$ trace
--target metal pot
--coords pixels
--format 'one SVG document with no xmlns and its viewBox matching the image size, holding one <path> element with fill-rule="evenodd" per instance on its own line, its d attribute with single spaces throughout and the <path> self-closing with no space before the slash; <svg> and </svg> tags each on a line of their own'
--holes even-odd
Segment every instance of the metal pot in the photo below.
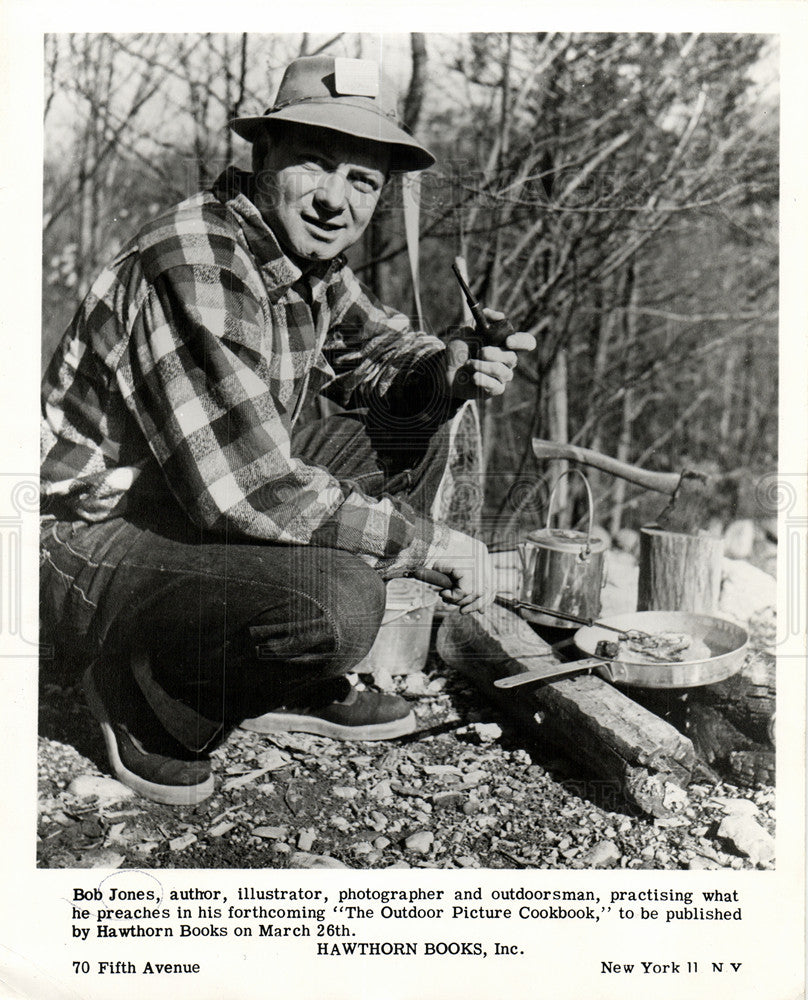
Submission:
<svg viewBox="0 0 808 1000">
<path fill-rule="evenodd" d="M 578 649 L 592 658 L 590 663 L 577 662 L 577 666 L 594 666 L 599 674 L 613 683 L 644 688 L 685 688 L 717 683 L 737 673 L 743 664 L 748 642 L 748 634 L 742 627 L 720 618 L 688 612 L 654 611 L 643 611 L 611 616 L 603 620 L 603 624 L 627 631 L 634 629 L 648 633 L 671 632 L 686 633 L 703 642 L 710 650 L 711 656 L 706 659 L 669 663 L 652 661 L 638 662 L 626 662 L 597 656 L 595 651 L 600 640 L 613 640 L 613 634 L 597 625 L 581 628 L 575 633 L 573 640 Z"/>
<path fill-rule="evenodd" d="M 600 612 L 605 540 L 593 538 L 594 504 L 588 480 L 578 469 L 569 469 L 556 480 L 549 501 L 546 527 L 529 534 L 526 541 L 518 546 L 522 570 L 521 600 L 527 603 L 542 605 L 585 618 L 597 618 Z M 563 476 L 576 473 L 584 482 L 588 500 L 588 526 L 586 532 L 550 528 L 554 502 L 558 486 Z M 525 612 L 524 617 L 537 624 L 559 627 L 573 627 L 547 615 Z"/>
</svg>

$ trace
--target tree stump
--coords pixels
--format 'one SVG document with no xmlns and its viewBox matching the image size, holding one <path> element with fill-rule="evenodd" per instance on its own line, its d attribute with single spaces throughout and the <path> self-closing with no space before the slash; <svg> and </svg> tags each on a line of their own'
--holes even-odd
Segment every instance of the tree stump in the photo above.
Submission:
<svg viewBox="0 0 808 1000">
<path fill-rule="evenodd" d="M 641 528 L 640 546 L 638 596 L 638 610 L 688 611 L 693 613 L 714 614 L 717 608 L 720 594 L 723 547 L 723 541 L 709 536 L 671 532 L 652 526 Z"/>
</svg>

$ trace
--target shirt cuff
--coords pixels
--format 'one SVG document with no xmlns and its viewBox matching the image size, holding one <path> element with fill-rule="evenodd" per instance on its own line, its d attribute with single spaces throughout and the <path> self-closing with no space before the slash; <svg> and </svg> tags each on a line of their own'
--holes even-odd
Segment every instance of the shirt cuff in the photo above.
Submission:
<svg viewBox="0 0 808 1000">
<path fill-rule="evenodd" d="M 379 566 L 384 577 L 389 579 L 401 576 L 412 570 L 432 566 L 439 556 L 447 550 L 452 529 L 428 518 L 417 516 L 414 523 L 414 537 L 408 546 L 400 551 L 393 561 Z"/>
</svg>

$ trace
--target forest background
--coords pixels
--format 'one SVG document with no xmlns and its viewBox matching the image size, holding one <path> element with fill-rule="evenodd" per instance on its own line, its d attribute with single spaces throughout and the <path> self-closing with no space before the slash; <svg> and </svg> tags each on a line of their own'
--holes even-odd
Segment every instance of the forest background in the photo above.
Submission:
<svg viewBox="0 0 808 1000">
<path fill-rule="evenodd" d="M 380 59 L 402 88 L 402 119 L 439 157 L 420 185 L 420 271 L 424 326 L 436 333 L 461 322 L 461 299 L 450 269 L 454 256 L 464 255 L 476 296 L 537 336 L 539 350 L 519 371 L 512 392 L 482 407 L 483 531 L 488 541 L 502 544 L 545 521 L 548 489 L 565 465 L 536 462 L 529 444 L 533 436 L 590 447 L 630 462 L 666 471 L 694 468 L 724 479 L 712 500 L 715 525 L 767 514 L 757 484 L 777 466 L 777 348 L 779 135 L 776 38 L 761 35 L 549 33 L 379 36 L 347 34 L 51 35 L 45 38 L 45 141 L 43 271 L 43 366 L 98 270 L 147 219 L 212 182 L 228 162 L 249 167 L 249 148 L 225 126 L 230 117 L 264 111 L 290 58 L 320 52 Z M 355 271 L 385 302 L 415 315 L 399 180 L 388 186 L 373 223 L 350 259 Z M 646 522 L 661 501 L 589 469 L 599 520 L 610 533 Z M 572 482 L 559 496 L 562 522 L 577 522 L 585 510 Z"/>
</svg>

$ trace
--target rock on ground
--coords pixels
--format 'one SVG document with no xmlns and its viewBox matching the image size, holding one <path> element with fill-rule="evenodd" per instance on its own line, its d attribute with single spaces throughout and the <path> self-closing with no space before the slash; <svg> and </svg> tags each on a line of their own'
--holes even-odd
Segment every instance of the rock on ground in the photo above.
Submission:
<svg viewBox="0 0 808 1000">
<path fill-rule="evenodd" d="M 405 847 L 409 850 L 417 853 L 424 854 L 428 853 L 434 841 L 434 836 L 432 832 L 428 831 L 420 831 L 406 838 L 405 843 Z"/>
<path fill-rule="evenodd" d="M 636 611 L 637 603 L 637 591 L 639 572 L 636 556 L 630 552 L 617 549 L 610 549 L 605 552 L 605 581 L 601 596 L 601 616 L 607 616 Z"/>
<path fill-rule="evenodd" d="M 731 559 L 748 559 L 752 554 L 755 541 L 755 525 L 752 519 L 743 519 L 732 522 L 726 529 L 724 533 L 724 551 L 726 556 Z"/>
<path fill-rule="evenodd" d="M 621 857 L 620 852 L 613 841 L 607 839 L 596 844 L 585 854 L 580 859 L 586 867 L 593 868 L 604 868 L 618 863 Z"/>
<path fill-rule="evenodd" d="M 753 819 L 747 815 L 735 813 L 727 816 L 720 824 L 717 833 L 718 838 L 725 840 L 740 853 L 748 857 L 755 864 L 767 864 L 773 861 L 775 856 L 775 843 L 773 838 Z"/>
<path fill-rule="evenodd" d="M 94 797 L 103 802 L 114 802 L 133 797 L 135 793 L 129 788 L 113 778 L 81 773 L 70 782 L 67 792 L 79 798 L 89 798 Z"/>
<path fill-rule="evenodd" d="M 294 868 L 313 869 L 344 869 L 349 867 L 337 859 L 329 856 L 312 854 L 305 852 L 294 852 L 290 858 L 290 867 Z"/>
<path fill-rule="evenodd" d="M 777 588 L 776 581 L 773 577 L 745 561 L 725 558 L 722 563 L 722 578 L 719 602 L 719 612 L 745 625 L 754 614 L 767 607 L 776 606 L 777 600 Z"/>
<path fill-rule="evenodd" d="M 107 767 L 101 734 L 79 693 L 56 678 L 40 687 L 38 864 L 43 868 L 111 867 L 166 869 L 406 868 L 483 869 L 574 869 L 603 867 L 677 870 L 700 865 L 699 857 L 721 868 L 767 867 L 770 843 L 759 832 L 774 833 L 774 790 L 770 787 L 746 793 L 728 782 L 695 781 L 671 803 L 676 820 L 662 824 L 626 811 L 624 804 L 587 782 L 584 775 L 554 747 L 525 742 L 524 735 L 465 682 L 433 660 L 427 665 L 427 693 L 413 702 L 421 732 L 417 738 L 349 746 L 309 734 L 278 734 L 272 738 L 238 729 L 213 755 L 217 791 L 199 806 L 174 808 L 129 795 L 118 802 L 73 794 L 70 783 Z M 755 849 L 749 856 L 715 834 L 723 820 L 756 806 Z M 396 693 L 404 691 L 405 678 L 394 679 Z M 103 787 L 119 789 L 110 777 Z M 481 733 L 498 737 L 485 743 Z M 334 795 L 334 788 L 354 792 Z"/>
</svg>

